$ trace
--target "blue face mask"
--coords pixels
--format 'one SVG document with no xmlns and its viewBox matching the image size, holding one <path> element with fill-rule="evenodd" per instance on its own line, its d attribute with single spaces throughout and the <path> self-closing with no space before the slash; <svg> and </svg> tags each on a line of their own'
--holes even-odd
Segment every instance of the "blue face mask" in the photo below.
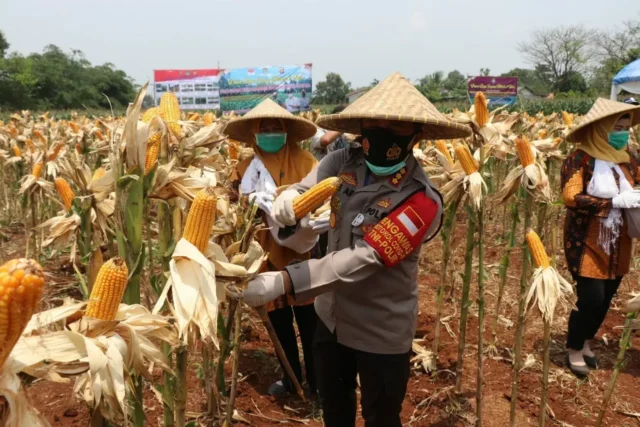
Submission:
<svg viewBox="0 0 640 427">
<path fill-rule="evenodd" d="M 630 131 L 615 131 L 609 133 L 609 145 L 613 147 L 613 148 L 617 150 L 621 150 L 625 148 L 628 144 L 630 135 Z"/>
<path fill-rule="evenodd" d="M 401 169 L 406 166 L 406 162 L 404 161 L 392 166 L 382 167 L 384 166 L 377 166 L 372 164 L 368 161 L 365 161 L 370 171 L 374 174 L 378 176 L 388 176 L 393 174 Z"/>
<path fill-rule="evenodd" d="M 260 133 L 256 135 L 257 146 L 262 150 L 267 153 L 275 153 L 279 151 L 283 148 L 286 143 L 286 133 Z"/>
</svg>

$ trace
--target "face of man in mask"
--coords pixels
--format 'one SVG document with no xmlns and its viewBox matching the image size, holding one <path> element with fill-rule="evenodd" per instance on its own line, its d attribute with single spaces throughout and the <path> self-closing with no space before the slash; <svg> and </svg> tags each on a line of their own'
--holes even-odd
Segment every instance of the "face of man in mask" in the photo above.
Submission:
<svg viewBox="0 0 640 427">
<path fill-rule="evenodd" d="M 362 126 L 362 134 L 363 140 L 362 145 L 366 162 L 369 168 L 375 175 L 384 176 L 390 175 L 396 172 L 405 166 L 407 158 L 411 152 L 416 142 L 421 140 L 423 136 L 421 129 L 421 125 L 414 123 L 397 121 L 370 119 L 363 119 Z"/>
</svg>

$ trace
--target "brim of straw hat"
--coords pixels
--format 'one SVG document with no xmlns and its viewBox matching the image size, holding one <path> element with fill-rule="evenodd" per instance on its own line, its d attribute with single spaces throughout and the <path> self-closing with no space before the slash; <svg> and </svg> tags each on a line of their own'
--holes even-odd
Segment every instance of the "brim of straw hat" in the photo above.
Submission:
<svg viewBox="0 0 640 427">
<path fill-rule="evenodd" d="M 296 143 L 313 137 L 317 131 L 316 125 L 310 121 L 301 117 L 297 117 L 275 103 L 271 99 L 267 98 L 260 104 L 243 116 L 229 122 L 226 126 L 224 132 L 229 138 L 238 141 L 248 144 L 255 143 L 254 124 L 264 119 L 278 119 L 284 122 L 285 128 L 287 135 L 287 143 Z"/>
<path fill-rule="evenodd" d="M 598 98 L 587 114 L 583 118 L 580 124 L 566 135 L 566 140 L 570 142 L 579 142 L 583 139 L 585 130 L 591 125 L 601 120 L 617 115 L 622 115 L 626 113 L 630 113 L 633 127 L 640 124 L 640 105 L 635 105 L 609 100 L 605 98 Z"/>
<path fill-rule="evenodd" d="M 421 125 L 426 140 L 462 138 L 470 136 L 472 132 L 468 126 L 448 119 L 441 113 L 404 77 L 399 73 L 394 73 L 346 108 L 343 112 L 320 117 L 317 122 L 318 126 L 330 130 L 360 135 L 362 134 L 362 119 L 371 119 L 408 122 Z"/>
</svg>

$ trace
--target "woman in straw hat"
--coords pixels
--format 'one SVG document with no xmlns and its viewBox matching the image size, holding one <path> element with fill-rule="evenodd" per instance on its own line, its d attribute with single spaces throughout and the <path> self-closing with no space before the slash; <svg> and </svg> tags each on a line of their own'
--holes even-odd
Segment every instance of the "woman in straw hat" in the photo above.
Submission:
<svg viewBox="0 0 640 427">
<path fill-rule="evenodd" d="M 571 371 L 578 376 L 584 376 L 597 367 L 597 360 L 588 342 L 593 339 L 605 318 L 611 302 L 623 277 L 629 271 L 631 252 L 631 240 L 627 232 L 626 210 L 640 207 L 640 192 L 633 187 L 640 182 L 637 160 L 627 152 L 630 128 L 640 121 L 640 107 L 599 98 L 580 124 L 567 136 L 567 140 L 578 144 L 577 148 L 565 161 L 562 168 L 562 196 L 567 209 L 564 238 L 565 254 L 570 272 L 577 284 L 577 310 L 572 311 L 569 318 L 566 362 Z"/>
<path fill-rule="evenodd" d="M 277 188 L 297 183 L 309 173 L 316 164 L 314 157 L 299 147 L 298 143 L 313 136 L 317 130 L 313 123 L 291 114 L 270 99 L 266 99 L 244 116 L 229 123 L 224 131 L 230 138 L 248 144 L 254 149 L 255 155 L 239 163 L 236 168 L 237 178 L 236 182 L 241 193 L 259 206 L 263 214 L 263 220 L 271 226 L 271 231 L 264 231 L 257 237 L 268 255 L 264 271 L 280 271 L 295 260 L 307 260 L 318 238 L 317 233 L 310 228 L 286 240 L 280 240 L 274 230 L 278 229 L 269 219 Z M 302 384 L 302 373 L 296 335 L 293 324 L 294 315 L 300 334 L 306 371 L 307 383 L 311 391 L 315 393 L 316 388 L 313 364 L 312 341 L 318 319 L 313 306 L 313 296 L 303 300 L 295 300 L 290 296 L 281 296 L 267 304 L 270 319 L 298 381 Z M 283 368 L 284 378 L 269 387 L 269 395 L 282 395 L 294 391 L 291 382 Z M 323 227 L 311 223 L 320 233 Z"/>
<path fill-rule="evenodd" d="M 281 272 L 264 273 L 252 280 L 243 296 L 249 305 L 261 305 L 284 294 L 301 301 L 316 296 L 315 308 L 320 318 L 314 342 L 314 354 L 325 425 L 329 427 L 356 425 L 356 376 L 360 379 L 362 413 L 366 426 L 401 427 L 400 414 L 410 373 L 410 352 L 416 328 L 418 308 L 417 276 L 420 247 L 437 233 L 442 218 L 442 200 L 412 153 L 413 146 L 422 139 L 442 139 L 466 137 L 472 132 L 467 127 L 448 120 L 399 73 L 395 73 L 340 113 L 319 118 L 319 125 L 328 130 L 362 135 L 362 147 L 333 151 L 301 182 L 279 195 L 274 204 L 272 216 L 275 221 L 290 226 L 296 225 L 291 202 L 297 195 L 327 177 L 340 176 L 343 184 L 331 201 L 329 252 L 325 257 L 288 266 Z"/>
</svg>

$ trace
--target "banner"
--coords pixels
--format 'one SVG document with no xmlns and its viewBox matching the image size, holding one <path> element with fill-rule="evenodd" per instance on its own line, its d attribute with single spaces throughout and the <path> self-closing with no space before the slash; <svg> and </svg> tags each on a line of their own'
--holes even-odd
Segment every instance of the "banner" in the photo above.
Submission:
<svg viewBox="0 0 640 427">
<path fill-rule="evenodd" d="M 253 108 L 266 98 L 270 97 L 284 108 L 293 113 L 309 110 L 312 90 L 312 63 L 303 65 L 283 66 L 270 66 L 258 68 L 243 68 L 223 70 L 219 80 L 222 111 L 226 112 L 233 111 L 237 113 L 244 113 Z"/>
<path fill-rule="evenodd" d="M 513 104 L 517 102 L 518 88 L 518 77 L 501 77 L 477 76 L 475 77 L 468 77 L 468 87 L 467 89 L 471 104 L 473 103 L 476 92 L 483 92 L 489 101 L 489 105 L 495 106 L 509 104 Z"/>
<path fill-rule="evenodd" d="M 176 94 L 180 105 L 181 110 L 216 110 L 220 109 L 220 95 L 219 78 L 220 70 L 214 69 L 200 69 L 198 70 L 154 70 L 154 76 L 155 84 L 154 97 L 156 105 L 159 104 L 161 97 L 164 92 L 172 92 Z"/>
</svg>

